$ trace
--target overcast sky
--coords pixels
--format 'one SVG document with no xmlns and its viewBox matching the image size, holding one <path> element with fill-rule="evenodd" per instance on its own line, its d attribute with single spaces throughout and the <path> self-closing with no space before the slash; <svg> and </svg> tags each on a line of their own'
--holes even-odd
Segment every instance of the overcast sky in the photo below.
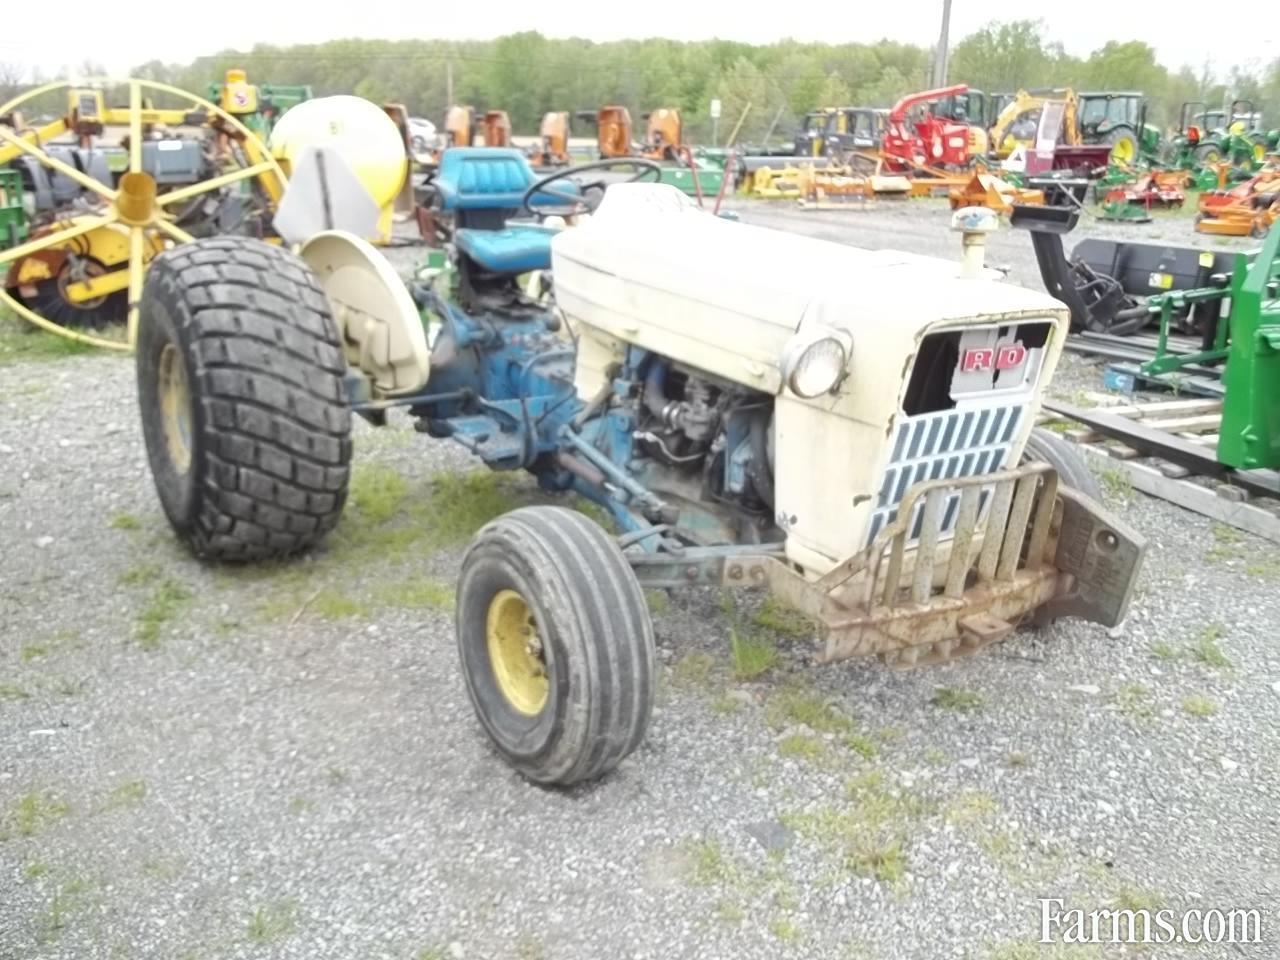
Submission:
<svg viewBox="0 0 1280 960">
<path fill-rule="evenodd" d="M 641 0 L 634 2 L 559 0 L 489 0 L 482 4 L 453 0 L 328 0 L 328 9 L 342 11 L 339 17 L 324 17 L 325 1 L 310 2 L 222 0 L 198 4 L 158 0 L 128 0 L 119 6 L 86 0 L 50 0 L 43 7 L 21 6 L 25 16 L 12 18 L 0 36 L 0 61 L 18 61 L 51 73 L 64 66 L 73 69 L 90 57 L 118 75 L 150 59 L 182 62 L 226 48 L 247 48 L 261 42 L 288 44 L 351 37 L 420 38 L 484 38 L 522 30 L 538 30 L 549 36 L 582 36 L 596 40 L 661 36 L 682 39 L 724 38 L 764 44 L 789 35 L 799 40 L 872 41 L 883 37 L 925 45 L 936 42 L 943 0 L 918 0 L 910 4 L 859 2 L 790 5 L 761 0 L 762 14 L 751 14 L 749 5 L 701 0 Z M 1206 39 L 1218 38 L 1215 69 L 1225 72 L 1233 63 L 1256 68 L 1280 56 L 1280 44 L 1271 30 L 1247 29 L 1205 32 L 1203 12 L 1179 14 L 1176 7 L 1097 0 L 1075 0 L 1051 7 L 1043 16 L 1049 38 L 1062 42 L 1070 53 L 1083 55 L 1110 40 L 1143 39 L 1155 46 L 1160 61 L 1173 69 L 1187 63 L 1198 68 L 1206 61 Z M 1032 17 L 1037 7 L 1022 0 L 953 0 L 952 42 L 990 20 Z"/>
</svg>

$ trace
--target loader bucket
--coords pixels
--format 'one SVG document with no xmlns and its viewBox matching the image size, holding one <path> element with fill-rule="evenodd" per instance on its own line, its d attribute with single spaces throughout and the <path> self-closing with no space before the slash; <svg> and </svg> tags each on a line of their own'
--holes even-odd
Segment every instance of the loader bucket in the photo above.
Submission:
<svg viewBox="0 0 1280 960">
<path fill-rule="evenodd" d="M 1066 234 L 1074 230 L 1079 218 L 1079 209 L 1073 206 L 1046 206 L 1014 204 L 1010 214 L 1010 226 L 1038 233 Z"/>
</svg>

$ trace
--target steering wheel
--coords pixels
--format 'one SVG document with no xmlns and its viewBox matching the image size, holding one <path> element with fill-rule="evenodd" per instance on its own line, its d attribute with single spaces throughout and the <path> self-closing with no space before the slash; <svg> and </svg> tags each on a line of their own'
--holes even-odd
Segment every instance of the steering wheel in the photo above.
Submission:
<svg viewBox="0 0 1280 960">
<path fill-rule="evenodd" d="M 570 193 L 564 190 L 549 189 L 549 185 L 561 180 L 576 180 L 584 172 L 611 170 L 620 167 L 632 168 L 635 172 L 623 182 L 659 182 L 661 175 L 662 167 L 654 161 L 642 158 L 618 157 L 566 168 L 538 180 L 527 189 L 522 198 L 522 208 L 532 216 L 567 215 L 580 215 L 593 212 L 599 204 L 599 198 L 592 202 L 587 196 L 588 191 L 596 190 L 601 196 L 606 185 L 602 178 L 585 184 L 578 180 L 581 193 Z M 555 198 L 556 203 L 548 203 L 542 196 Z"/>
</svg>

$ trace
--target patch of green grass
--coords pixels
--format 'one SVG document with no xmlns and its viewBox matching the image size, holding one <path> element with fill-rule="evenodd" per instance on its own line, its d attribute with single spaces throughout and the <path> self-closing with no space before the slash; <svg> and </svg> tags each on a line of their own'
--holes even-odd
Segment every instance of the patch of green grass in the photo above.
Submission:
<svg viewBox="0 0 1280 960">
<path fill-rule="evenodd" d="M 340 592 L 326 591 L 317 596 L 308 609 L 318 617 L 325 620 L 337 620 L 360 617 L 368 617 L 372 615 L 372 609 L 365 603 Z"/>
<path fill-rule="evenodd" d="M 1244 568 L 1247 575 L 1267 580 L 1280 580 L 1280 557 L 1268 555 L 1248 563 Z"/>
<path fill-rule="evenodd" d="M 799 686 L 792 685 L 781 690 L 769 698 L 765 711 L 766 720 L 775 730 L 798 724 L 820 733 L 851 734 L 854 730 L 854 724 L 851 718 L 823 698 Z"/>
<path fill-rule="evenodd" d="M 119 784 L 110 791 L 106 799 L 99 808 L 99 812 L 104 812 L 138 806 L 144 801 L 148 791 L 147 783 L 143 780 L 133 780 Z"/>
<path fill-rule="evenodd" d="M 303 814 L 312 810 L 314 806 L 311 801 L 303 797 L 295 797 L 290 800 L 288 809 L 290 813 L 296 816 Z"/>
<path fill-rule="evenodd" d="M 85 896 L 89 889 L 89 885 L 81 879 L 73 878 L 58 885 L 48 906 L 37 919 L 38 940 L 43 943 L 49 943 L 55 940 L 64 932 L 76 915 L 86 907 Z"/>
<path fill-rule="evenodd" d="M 1155 712 L 1151 699 L 1151 694 L 1147 685 L 1141 682 L 1134 681 L 1123 684 L 1115 693 L 1113 701 L 1124 715 L 1136 720 L 1147 720 L 1153 717 Z"/>
<path fill-rule="evenodd" d="M 20 651 L 20 658 L 24 663 L 49 655 L 78 637 L 74 630 L 62 630 L 41 641 L 25 644 Z"/>
<path fill-rule="evenodd" d="M 1115 909 L 1139 912 L 1145 910 L 1154 915 L 1167 906 L 1167 898 L 1159 892 L 1148 888 L 1142 888 L 1123 884 L 1117 891 L 1113 899 Z"/>
<path fill-rule="evenodd" d="M 871 877 L 878 881 L 894 884 L 898 883 L 903 879 L 906 868 L 906 861 L 901 840 L 896 839 L 886 843 L 861 843 L 851 852 L 846 861 L 848 868 L 858 875 Z"/>
<path fill-rule="evenodd" d="M 944 766 L 948 761 L 947 753 L 936 747 L 930 747 L 925 751 L 924 758 L 925 762 L 932 766 Z"/>
<path fill-rule="evenodd" d="M 93 346 L 38 330 L 0 308 L 0 366 L 25 361 L 51 361 L 95 352 Z"/>
<path fill-rule="evenodd" d="M 1218 705 L 1212 700 L 1202 695 L 1189 695 L 1183 700 L 1182 704 L 1184 711 L 1193 716 L 1201 718 L 1207 718 L 1214 715 L 1218 710 Z"/>
<path fill-rule="evenodd" d="M 28 691 L 16 684 L 10 681 L 0 681 L 0 702 L 7 701 L 18 701 L 30 699 L 31 695 Z"/>
<path fill-rule="evenodd" d="M 247 936 L 250 942 L 257 944 L 264 944 L 276 941 L 294 933 L 297 928 L 297 902 L 289 899 L 275 901 L 258 907 L 251 916 L 247 926 Z"/>
<path fill-rule="evenodd" d="M 1177 651 L 1170 644 L 1160 641 L 1152 645 L 1151 650 L 1152 655 L 1157 659 L 1165 661 L 1170 661 L 1176 659 L 1178 655 Z"/>
<path fill-rule="evenodd" d="M 455 599 L 455 590 L 453 586 L 443 581 L 423 578 L 417 578 L 396 582 L 379 584 L 374 591 L 374 609 L 387 608 L 395 608 L 417 610 L 427 609 L 450 612 L 454 609 Z"/>
<path fill-rule="evenodd" d="M 677 686 L 687 687 L 706 688 L 712 685 L 716 659 L 710 654 L 703 651 L 690 651 L 677 660 L 672 668 L 672 680 Z"/>
<path fill-rule="evenodd" d="M 759 677 L 778 664 L 779 654 L 772 640 L 761 636 L 740 633 L 737 628 L 730 627 L 730 644 L 734 678 L 740 680 L 751 680 Z"/>
<path fill-rule="evenodd" d="M 84 692 L 87 686 L 87 680 L 68 677 L 62 677 L 55 682 L 54 689 L 60 696 L 67 697 L 72 697 L 77 696 Z"/>
<path fill-rule="evenodd" d="M 650 614 L 654 616 L 660 616 L 666 614 L 670 609 L 670 599 L 668 593 L 662 589 L 649 589 L 645 591 L 646 603 L 648 607 Z"/>
<path fill-rule="evenodd" d="M 161 644 L 160 634 L 163 627 L 177 616 L 190 600 L 191 596 L 190 591 L 182 584 L 172 579 L 166 578 L 155 587 L 147 604 L 138 615 L 136 626 L 136 641 L 143 650 L 153 651 L 159 648 Z"/>
<path fill-rule="evenodd" d="M 984 705 L 984 700 L 978 692 L 964 689 L 947 687 L 939 687 L 935 692 L 930 702 L 940 708 L 960 712 L 973 712 L 981 709 Z"/>
<path fill-rule="evenodd" d="M 349 485 L 347 508 L 350 512 L 349 518 L 356 519 L 365 524 L 376 525 L 386 523 L 396 516 L 408 496 L 409 488 L 406 480 L 395 468 L 376 462 L 358 461 L 353 469 Z"/>
<path fill-rule="evenodd" d="M 845 746 L 865 759 L 874 760 L 878 752 L 874 742 L 870 737 L 860 733 L 848 733 L 841 739 Z"/>
<path fill-rule="evenodd" d="M 108 526 L 112 529 L 131 531 L 136 531 L 141 529 L 142 525 L 140 518 L 133 514 L 125 512 L 114 513 L 109 519 Z"/>
<path fill-rule="evenodd" d="M 778 752 L 781 757 L 800 759 L 810 762 L 815 762 L 824 758 L 826 754 L 826 748 L 824 743 L 815 737 L 809 735 L 796 733 L 787 736 L 778 742 Z"/>
<path fill-rule="evenodd" d="M 1105 496 L 1109 498 L 1127 503 L 1133 499 L 1133 485 L 1129 474 L 1122 467 L 1109 465 L 1094 470 Z"/>
<path fill-rule="evenodd" d="M 33 860 L 24 866 L 22 873 L 23 879 L 27 881 L 33 881 L 47 875 L 50 869 L 47 864 L 39 860 Z"/>
<path fill-rule="evenodd" d="M 1211 529 L 1214 542 L 1206 552 L 1206 559 L 1211 562 L 1228 562 L 1241 558 L 1244 537 L 1242 533 L 1230 525 L 1215 521 Z"/>
<path fill-rule="evenodd" d="M 732 882 L 737 873 L 724 854 L 720 844 L 714 838 L 704 838 L 699 840 L 687 842 L 683 846 L 683 852 L 687 859 L 689 870 L 689 880 L 694 886 L 703 887 L 717 886 Z"/>
<path fill-rule="evenodd" d="M 742 906 L 735 902 L 727 899 L 722 899 L 716 903 L 716 915 L 718 920 L 726 925 L 737 926 L 744 921 L 746 914 Z"/>
<path fill-rule="evenodd" d="M 153 563 L 138 563 L 125 570 L 116 580 L 122 586 L 141 586 L 148 585 L 160 578 L 163 571 L 159 564 Z"/>
<path fill-rule="evenodd" d="M 1193 658 L 1197 661 L 1208 666 L 1216 668 L 1227 668 L 1231 667 L 1231 662 L 1222 650 L 1220 642 L 1227 634 L 1226 628 L 1216 622 L 1205 625 L 1200 632 L 1196 642 L 1191 651 Z"/>
<path fill-rule="evenodd" d="M 945 811 L 947 821 L 958 826 L 968 826 L 986 818 L 997 810 L 996 798 L 988 791 L 973 789 L 966 789 L 957 794 L 948 804 Z"/>
<path fill-rule="evenodd" d="M 804 614 L 771 595 L 764 600 L 752 618 L 753 623 L 757 626 L 786 638 L 798 640 L 812 638 L 816 633 L 816 624 Z"/>
<path fill-rule="evenodd" d="M 984 832 L 976 838 L 977 846 L 996 864 L 1009 872 L 1019 867 L 1017 854 L 1018 844 L 1013 834 L 1003 830 L 993 830 Z"/>
<path fill-rule="evenodd" d="M 770 933 L 779 940 L 786 942 L 796 942 L 800 937 L 800 932 L 797 926 L 792 922 L 785 918 L 775 918 L 770 922 L 769 927 Z"/>
<path fill-rule="evenodd" d="M 1017 769 L 1029 766 L 1030 762 L 1030 758 L 1027 754 L 1017 751 L 1013 751 L 1006 756 L 1006 765 L 1011 768 Z"/>
<path fill-rule="evenodd" d="M 437 948 L 424 948 L 416 954 L 414 960 L 446 960 L 447 955 L 445 951 Z"/>
<path fill-rule="evenodd" d="M 722 694 L 711 701 L 710 706 L 711 711 L 716 714 L 722 716 L 732 715 L 740 711 L 744 704 L 738 699 L 726 694 Z"/>
<path fill-rule="evenodd" d="M 31 791 L 19 798 L 12 808 L 9 819 L 18 834 L 25 837 L 33 837 L 44 829 L 69 815 L 70 807 L 66 801 L 48 792 Z"/>
</svg>

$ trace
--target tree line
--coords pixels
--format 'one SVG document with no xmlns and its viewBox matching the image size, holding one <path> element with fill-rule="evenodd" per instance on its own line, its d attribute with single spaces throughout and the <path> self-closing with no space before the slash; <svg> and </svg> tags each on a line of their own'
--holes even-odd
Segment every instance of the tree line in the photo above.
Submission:
<svg viewBox="0 0 1280 960">
<path fill-rule="evenodd" d="M 787 139 L 808 111 L 823 105 L 888 106 L 905 93 L 928 88 L 932 53 L 928 46 L 890 42 L 826 44 L 785 40 L 763 46 L 720 40 L 691 42 L 651 39 L 598 43 L 582 39 L 552 39 L 530 31 L 484 41 L 406 40 L 343 40 L 293 46 L 258 45 L 247 51 L 225 51 L 181 65 L 154 60 L 137 66 L 133 73 L 202 94 L 231 67 L 245 68 L 252 83 L 309 84 L 317 96 L 350 92 L 377 102 L 403 102 L 411 112 L 439 123 L 450 102 L 508 111 L 516 133 L 534 133 L 546 110 L 586 111 L 608 103 L 627 105 L 638 127 L 644 113 L 662 105 L 680 108 L 689 140 L 711 141 L 710 100 L 721 100 L 720 141 L 742 120 L 739 140 Z M 1280 59 L 1256 74 L 1234 67 L 1224 77 L 1187 65 L 1173 70 L 1157 62 L 1153 47 L 1142 41 L 1112 41 L 1084 57 L 1071 56 L 1048 37 L 1040 20 L 993 23 L 956 42 L 950 52 L 949 80 L 992 92 L 1055 86 L 1097 90 L 1140 90 L 1148 95 L 1150 121 L 1166 127 L 1176 122 L 1181 102 L 1200 99 L 1215 107 L 1234 96 L 1252 98 L 1270 126 L 1280 126 Z M 19 76 L 0 65 L 0 97 L 41 77 Z M 590 136 L 590 124 L 575 120 L 574 134 Z"/>
</svg>

